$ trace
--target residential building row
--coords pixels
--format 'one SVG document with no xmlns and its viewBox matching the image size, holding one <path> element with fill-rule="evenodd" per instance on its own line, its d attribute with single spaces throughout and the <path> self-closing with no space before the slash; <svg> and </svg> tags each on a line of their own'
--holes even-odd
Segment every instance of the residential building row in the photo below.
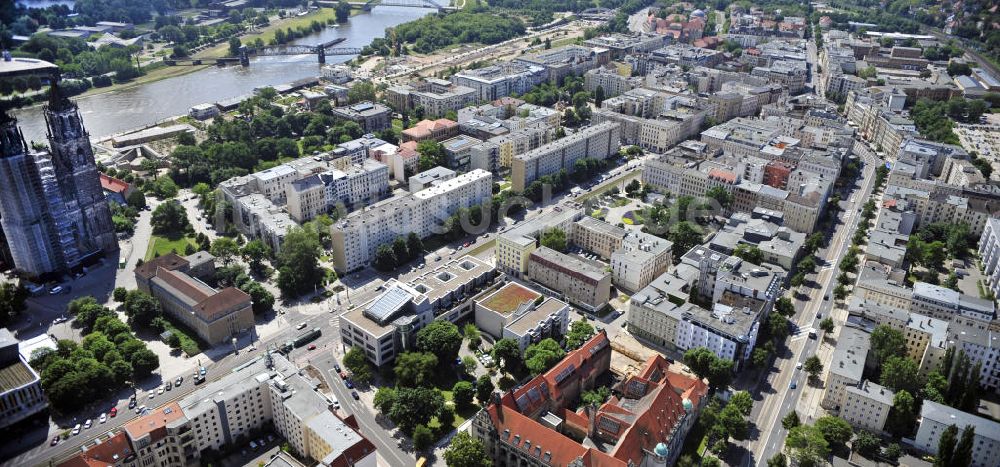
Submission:
<svg viewBox="0 0 1000 467">
<path fill-rule="evenodd" d="M 620 126 L 612 122 L 599 122 L 560 139 L 556 140 L 525 153 L 513 156 L 511 166 L 512 189 L 517 192 L 522 192 L 533 182 L 544 176 L 555 174 L 561 170 L 572 171 L 576 161 L 584 158 L 603 160 L 617 154 L 621 146 Z"/>
<path fill-rule="evenodd" d="M 363 209 L 349 214 L 335 223 L 331 228 L 333 262 L 337 271 L 348 272 L 362 268 L 373 261 L 378 246 L 390 243 L 398 237 L 414 233 L 423 239 L 440 231 L 441 224 L 459 209 L 482 204 L 492 196 L 492 174 L 483 170 L 476 169 L 414 193 L 401 195 L 367 206 Z"/>
<path fill-rule="evenodd" d="M 300 458 L 310 459 L 321 466 L 357 465 L 373 467 L 379 464 L 374 445 L 361 434 L 353 415 L 342 419 L 336 412 L 336 403 L 321 392 L 316 382 L 300 374 L 299 369 L 280 354 L 267 353 L 180 399 L 155 408 L 124 424 L 120 430 L 109 433 L 108 438 L 92 445 L 86 445 L 66 459 L 57 464 L 61 467 L 80 467 L 90 465 L 113 465 L 127 467 L 158 465 L 186 466 L 200 464 L 202 452 L 210 449 L 218 452 L 270 424 Z"/>
</svg>

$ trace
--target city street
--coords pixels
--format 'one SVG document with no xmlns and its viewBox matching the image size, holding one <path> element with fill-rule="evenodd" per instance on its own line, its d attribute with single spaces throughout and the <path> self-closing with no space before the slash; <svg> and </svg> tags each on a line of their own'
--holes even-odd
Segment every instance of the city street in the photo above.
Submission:
<svg viewBox="0 0 1000 467">
<path fill-rule="evenodd" d="M 823 388 L 808 385 L 808 373 L 795 367 L 816 353 L 821 342 L 827 337 L 819 328 L 819 321 L 835 312 L 833 295 L 834 279 L 839 273 L 839 263 L 849 249 L 850 241 L 860 219 L 860 207 L 869 199 L 874 187 L 875 169 L 881 162 L 869 151 L 859 151 L 864 164 L 862 175 L 861 188 L 854 193 L 855 202 L 842 201 L 843 216 L 841 223 L 831 237 L 830 244 L 818 257 L 825 261 L 814 279 L 818 287 L 809 287 L 804 301 L 798 298 L 794 301 L 797 312 L 791 319 L 794 329 L 787 346 L 789 357 L 776 359 L 775 366 L 755 394 L 756 402 L 751 417 L 757 427 L 757 436 L 748 443 L 750 457 L 744 465 L 767 465 L 767 460 L 782 450 L 787 432 L 781 425 L 780 420 L 792 410 L 799 410 L 799 416 L 806 422 L 817 417 L 818 401 Z M 819 352 L 824 369 L 828 369 L 832 352 Z M 845 317 L 834 315 L 835 324 L 843 324 Z M 817 339 L 808 338 L 808 331 L 816 331 Z M 808 393 L 807 400 L 800 404 L 803 393 Z M 796 390 L 790 387 L 793 380 L 796 384 Z M 822 374 L 816 380 L 824 381 Z"/>
</svg>

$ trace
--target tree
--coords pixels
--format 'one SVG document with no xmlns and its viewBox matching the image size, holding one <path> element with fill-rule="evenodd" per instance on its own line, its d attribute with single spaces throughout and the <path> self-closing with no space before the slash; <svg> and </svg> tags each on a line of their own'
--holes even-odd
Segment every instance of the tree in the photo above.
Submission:
<svg viewBox="0 0 1000 467">
<path fill-rule="evenodd" d="M 826 317 L 828 318 L 823 319 L 820 324 L 820 328 L 827 333 L 833 333 L 835 326 L 833 321 L 831 317 Z"/>
<path fill-rule="evenodd" d="M 394 370 L 398 386 L 406 387 L 430 386 L 435 377 L 435 370 L 438 364 L 439 360 L 433 353 L 423 352 L 404 352 L 398 356 Z"/>
<path fill-rule="evenodd" d="M 278 256 L 279 271 L 278 286 L 284 296 L 296 297 L 314 289 L 325 278 L 325 274 L 318 262 L 320 247 L 318 236 L 301 228 L 292 228 L 287 232 Z"/>
<path fill-rule="evenodd" d="M 264 269 L 264 261 L 271 255 L 270 248 L 259 239 L 255 239 L 246 243 L 241 250 L 241 254 L 244 260 L 249 264 L 251 271 L 257 273 L 261 273 Z"/>
<path fill-rule="evenodd" d="M 717 358 L 710 363 L 710 372 L 708 378 L 712 387 L 719 388 L 726 388 L 732 380 L 733 376 L 734 361 L 727 359 Z"/>
<path fill-rule="evenodd" d="M 275 300 L 273 294 L 264 287 L 260 282 L 248 281 L 239 286 L 238 288 L 249 295 L 252 301 L 252 309 L 255 314 L 262 314 L 272 310 Z"/>
<path fill-rule="evenodd" d="M 154 318 L 161 316 L 161 310 L 159 301 L 154 297 L 149 294 L 139 290 L 132 290 L 127 293 L 126 298 L 123 304 L 124 311 L 133 326 L 141 323 L 147 326 L 153 322 Z"/>
<path fill-rule="evenodd" d="M 144 209 L 147 205 L 145 196 L 140 190 L 135 190 L 127 197 L 126 201 L 129 206 L 135 209 L 140 210 Z"/>
<path fill-rule="evenodd" d="M 591 405 L 595 407 L 600 407 L 603 403 L 607 401 L 611 394 L 609 387 L 603 386 L 592 390 L 586 391 L 581 394 L 581 402 L 586 405 Z"/>
<path fill-rule="evenodd" d="M 386 272 L 394 270 L 400 263 L 400 261 L 391 245 L 387 244 L 380 244 L 376 250 L 373 266 L 380 271 Z"/>
<path fill-rule="evenodd" d="M 971 425 L 967 425 L 962 432 L 960 440 L 955 448 L 952 463 L 957 466 L 968 466 L 972 465 L 972 461 L 975 431 L 975 426 Z"/>
<path fill-rule="evenodd" d="M 16 319 L 19 314 L 25 309 L 25 304 L 29 294 L 27 290 L 23 285 L 10 282 L 3 282 L 0 286 L 0 326 L 6 326 Z"/>
<path fill-rule="evenodd" d="M 438 414 L 444 405 L 444 398 L 438 390 L 424 387 L 411 388 L 399 386 L 396 390 L 396 396 L 388 415 L 390 419 L 395 423 L 406 433 L 413 433 L 414 428 L 419 424 L 427 425 L 432 417 Z"/>
<path fill-rule="evenodd" d="M 595 107 L 600 108 L 603 101 L 606 97 L 606 92 L 602 85 L 598 85 L 594 93 L 594 97 Z"/>
<path fill-rule="evenodd" d="M 422 451 L 431 446 L 434 440 L 434 436 L 431 430 L 421 423 L 414 428 L 412 439 L 414 448 L 418 451 Z"/>
<path fill-rule="evenodd" d="M 375 394 L 373 400 L 373 406 L 380 412 L 386 416 L 391 410 L 392 406 L 396 399 L 396 392 L 395 388 L 383 386 L 378 389 Z"/>
<path fill-rule="evenodd" d="M 445 366 L 449 365 L 457 356 L 460 349 L 463 338 L 455 324 L 445 320 L 435 320 L 417 332 L 417 348 L 424 352 L 428 352 L 438 357 L 438 362 Z"/>
<path fill-rule="evenodd" d="M 867 457 L 871 457 L 879 452 L 880 440 L 870 432 L 866 431 L 860 431 L 856 436 L 852 444 L 852 449 Z"/>
<path fill-rule="evenodd" d="M 903 453 L 902 448 L 898 443 L 890 443 L 883 451 L 883 455 L 887 458 L 892 462 L 897 461 L 901 457 Z"/>
<path fill-rule="evenodd" d="M 754 349 L 751 355 L 751 361 L 753 366 L 757 368 L 763 368 L 769 363 L 770 353 L 763 348 L 759 347 Z"/>
<path fill-rule="evenodd" d="M 553 366 L 565 357 L 565 352 L 553 338 L 546 338 L 536 344 L 528 346 L 525 352 L 525 366 L 531 371 L 533 375 L 538 375 L 544 372 Z"/>
<path fill-rule="evenodd" d="M 706 191 L 705 196 L 707 198 L 715 200 L 721 208 L 725 209 L 729 207 L 732 201 L 732 194 L 720 186 L 715 186 Z"/>
<path fill-rule="evenodd" d="M 503 371 L 508 372 L 520 367 L 522 363 L 522 355 L 518 342 L 510 338 L 503 338 L 496 342 L 492 349 L 492 357 L 500 364 Z"/>
<path fill-rule="evenodd" d="M 939 441 L 937 453 L 933 467 L 950 467 L 954 465 L 955 449 L 958 438 L 958 429 L 956 425 L 951 425 L 943 431 Z"/>
<path fill-rule="evenodd" d="M 364 384 L 371 380 L 371 372 L 365 352 L 362 348 L 354 346 L 350 348 L 345 354 L 343 361 L 344 366 L 352 375 L 352 379 L 356 382 Z"/>
<path fill-rule="evenodd" d="M 577 320 L 572 323 L 566 337 L 566 345 L 569 350 L 577 349 L 589 340 L 595 333 L 595 329 L 590 323 L 585 320 Z"/>
<path fill-rule="evenodd" d="M 748 433 L 749 423 L 746 416 L 742 413 L 740 407 L 732 404 L 727 404 L 719 413 L 715 426 L 712 430 L 717 431 L 724 432 L 726 436 L 731 437 L 737 440 L 745 440 Z"/>
<path fill-rule="evenodd" d="M 422 254 L 423 250 L 423 246 L 422 241 L 418 235 L 414 232 L 410 232 L 406 238 L 407 250 L 410 258 L 415 258 Z"/>
<path fill-rule="evenodd" d="M 879 383 L 895 391 L 905 390 L 912 394 L 920 390 L 923 385 L 922 377 L 919 373 L 919 366 L 913 361 L 906 357 L 898 356 L 891 357 L 883 364 Z"/>
<path fill-rule="evenodd" d="M 476 398 L 480 404 L 486 404 L 490 401 L 495 388 L 495 387 L 489 375 L 481 375 L 476 382 Z"/>
<path fill-rule="evenodd" d="M 347 22 L 351 14 L 351 7 L 349 3 L 345 1 L 341 0 L 337 4 L 335 8 L 335 14 L 337 22 L 342 23 Z"/>
<path fill-rule="evenodd" d="M 364 101 L 374 101 L 376 97 L 376 90 L 374 84 L 370 81 L 356 81 L 352 87 L 348 91 L 347 95 L 349 103 L 353 104 Z"/>
<path fill-rule="evenodd" d="M 565 252 L 567 247 L 566 232 L 557 227 L 552 227 L 544 231 L 541 236 L 541 245 L 560 252 Z"/>
<path fill-rule="evenodd" d="M 744 416 L 749 416 L 752 410 L 753 400 L 750 394 L 746 391 L 736 391 L 731 397 L 729 403 L 730 405 L 734 405 Z"/>
<path fill-rule="evenodd" d="M 825 416 L 818 419 L 815 423 L 816 428 L 821 431 L 825 440 L 832 446 L 843 446 L 850 440 L 853 435 L 853 431 L 850 425 L 844 420 L 838 417 L 832 416 Z"/>
<path fill-rule="evenodd" d="M 807 359 L 804 363 L 804 367 L 805 371 L 809 374 L 810 378 L 814 378 L 818 376 L 822 372 L 823 366 L 819 358 L 815 354 Z"/>
<path fill-rule="evenodd" d="M 795 312 L 794 305 L 791 299 L 783 296 L 778 299 L 775 303 L 775 309 L 780 315 L 788 317 L 792 316 Z"/>
<path fill-rule="evenodd" d="M 887 421 L 886 429 L 890 432 L 899 437 L 907 436 L 916 424 L 917 412 L 916 403 L 912 395 L 907 390 L 900 390 L 894 394 L 893 401 L 893 405 Z"/>
<path fill-rule="evenodd" d="M 711 365 L 717 358 L 715 354 L 710 350 L 704 347 L 699 347 L 686 351 L 683 357 L 684 362 L 699 379 L 706 379 L 711 373 Z"/>
<path fill-rule="evenodd" d="M 444 405 L 436 415 L 439 423 L 443 427 L 451 427 L 455 420 L 455 410 L 452 406 Z"/>
<path fill-rule="evenodd" d="M 153 233 L 157 235 L 162 235 L 170 237 L 176 237 L 190 231 L 192 228 L 187 216 L 185 208 L 176 200 L 169 200 L 159 205 L 153 212 L 151 216 L 151 224 L 153 228 Z"/>
<path fill-rule="evenodd" d="M 877 365 L 881 366 L 886 360 L 895 355 L 905 355 L 906 345 L 905 336 L 899 331 L 886 325 L 877 325 L 870 336 L 871 347 L 876 358 Z"/>
<path fill-rule="evenodd" d="M 787 430 L 789 430 L 800 425 L 801 423 L 796 411 L 792 411 L 784 417 L 782 419 L 782 426 Z"/>
<path fill-rule="evenodd" d="M 779 452 L 770 458 L 767 463 L 767 467 L 787 467 L 787 459 L 784 454 Z"/>
<path fill-rule="evenodd" d="M 126 299 L 128 292 L 128 290 L 123 287 L 116 287 L 113 291 L 113 298 L 115 302 L 123 303 Z"/>
<path fill-rule="evenodd" d="M 476 391 L 471 382 L 465 381 L 457 381 L 452 389 L 453 399 L 456 407 L 463 408 L 471 406 Z"/>
<path fill-rule="evenodd" d="M 439 142 L 432 140 L 425 140 L 418 143 L 417 147 L 417 151 L 419 155 L 418 164 L 418 170 L 422 172 L 438 166 L 443 166 L 447 164 L 446 155 L 444 148 Z"/>
<path fill-rule="evenodd" d="M 786 441 L 785 449 L 794 464 L 804 467 L 815 467 L 823 464 L 830 452 L 829 444 L 828 443 L 820 430 L 814 426 L 808 425 L 801 425 L 790 429 Z"/>
<path fill-rule="evenodd" d="M 493 465 L 493 461 L 487 453 L 482 443 L 479 439 L 473 437 L 466 431 L 460 431 L 457 435 L 453 437 L 448 447 L 445 451 L 444 456 L 447 467 L 489 467 Z"/>
<path fill-rule="evenodd" d="M 734 249 L 733 255 L 755 265 L 760 265 L 764 259 L 763 253 L 756 245 L 740 244 Z"/>
<path fill-rule="evenodd" d="M 212 242 L 210 253 L 217 258 L 219 258 L 224 266 L 230 265 L 235 258 L 240 253 L 240 248 L 234 239 L 227 237 L 220 237 Z"/>
</svg>

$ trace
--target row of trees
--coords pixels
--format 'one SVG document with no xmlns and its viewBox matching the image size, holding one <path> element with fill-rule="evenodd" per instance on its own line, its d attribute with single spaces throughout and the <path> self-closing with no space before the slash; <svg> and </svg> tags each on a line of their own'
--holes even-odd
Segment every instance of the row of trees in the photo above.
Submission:
<svg viewBox="0 0 1000 467">
<path fill-rule="evenodd" d="M 158 357 L 146 347 L 145 343 L 135 337 L 128 325 L 119 320 L 114 312 L 100 305 L 90 296 L 71 301 L 67 310 L 78 318 L 85 317 L 90 320 L 88 330 L 80 344 L 69 340 L 59 340 L 56 350 L 42 349 L 32 353 L 30 365 L 40 373 L 42 387 L 54 409 L 60 412 L 67 413 L 102 399 L 123 387 L 130 382 L 136 382 L 149 376 L 159 365 Z"/>
<path fill-rule="evenodd" d="M 794 411 L 782 419 L 783 427 L 789 430 L 785 445 L 785 451 L 793 464 L 805 467 L 819 466 L 824 464 L 832 449 L 837 448 L 844 448 L 847 442 L 851 440 L 853 433 L 851 426 L 844 420 L 834 416 L 825 416 L 820 418 L 812 425 L 801 424 L 798 416 Z M 785 466 L 785 457 L 781 456 L 776 464 Z"/>
<path fill-rule="evenodd" d="M 390 271 L 395 269 L 399 266 L 422 256 L 423 250 L 423 245 L 421 240 L 416 233 L 410 232 L 405 239 L 401 236 L 397 237 L 392 244 L 382 244 L 377 248 L 373 264 L 376 269 L 383 271 Z"/>
<path fill-rule="evenodd" d="M 428 53 L 451 45 L 477 43 L 489 45 L 499 43 L 523 35 L 525 31 L 525 25 L 520 19 L 504 14 L 491 14 L 476 8 L 473 8 L 450 14 L 434 14 L 396 26 L 388 37 L 395 37 L 398 42 L 411 44 L 414 51 L 422 53 Z"/>
</svg>

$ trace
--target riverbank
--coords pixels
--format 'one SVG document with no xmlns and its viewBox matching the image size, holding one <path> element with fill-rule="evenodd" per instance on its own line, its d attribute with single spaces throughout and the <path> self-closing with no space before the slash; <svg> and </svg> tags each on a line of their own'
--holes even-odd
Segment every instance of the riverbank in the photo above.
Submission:
<svg viewBox="0 0 1000 467">
<path fill-rule="evenodd" d="M 319 21 L 326 26 L 328 20 L 335 19 L 335 10 L 331 8 L 322 8 L 302 16 L 287 17 L 283 19 L 275 17 L 271 19 L 269 26 L 251 31 L 239 37 L 244 44 L 260 37 L 266 44 L 274 35 L 275 31 L 290 28 L 294 29 L 310 25 L 312 21 Z M 100 88 L 92 88 L 77 97 L 86 97 L 104 93 L 118 91 L 196 72 L 215 65 L 211 64 L 193 66 L 164 66 L 156 68 L 139 77 L 128 82 Z M 206 60 L 212 60 L 228 56 L 228 43 L 223 42 L 194 54 L 191 58 Z M 352 16 L 361 12 L 352 10 Z"/>
</svg>

